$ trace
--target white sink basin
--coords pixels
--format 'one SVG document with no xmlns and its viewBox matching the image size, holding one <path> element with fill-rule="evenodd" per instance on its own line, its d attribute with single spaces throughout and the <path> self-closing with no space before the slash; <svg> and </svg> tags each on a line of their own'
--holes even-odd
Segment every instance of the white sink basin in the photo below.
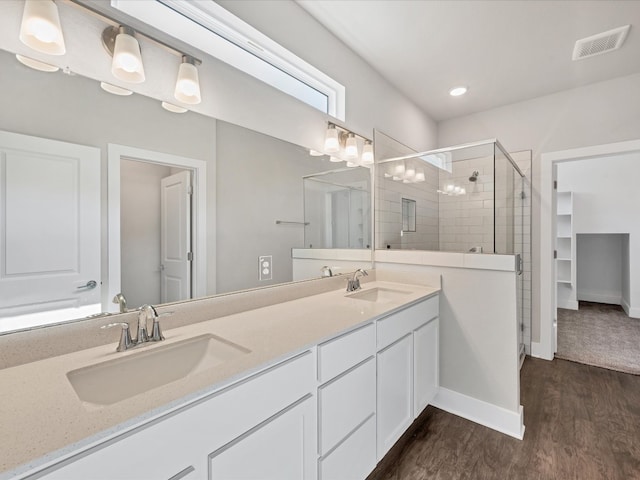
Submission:
<svg viewBox="0 0 640 480">
<path fill-rule="evenodd" d="M 250 350 L 214 335 L 201 335 L 190 339 L 147 350 L 143 348 L 137 352 L 108 361 L 67 372 L 67 378 L 81 401 L 102 405 L 109 405 L 158 387 L 203 371 L 250 352 Z"/>
<path fill-rule="evenodd" d="M 373 288 L 360 290 L 350 294 L 346 295 L 349 298 L 371 302 L 386 303 L 390 302 L 403 301 L 405 296 L 411 294 L 411 291 L 400 290 L 381 287 L 375 287 Z"/>
</svg>

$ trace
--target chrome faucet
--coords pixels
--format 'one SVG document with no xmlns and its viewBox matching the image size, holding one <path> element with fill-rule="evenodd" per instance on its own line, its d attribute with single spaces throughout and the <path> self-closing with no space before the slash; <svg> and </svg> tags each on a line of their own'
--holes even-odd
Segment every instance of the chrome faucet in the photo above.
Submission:
<svg viewBox="0 0 640 480">
<path fill-rule="evenodd" d="M 126 300 L 125 296 L 121 293 L 117 293 L 114 297 L 112 301 L 114 304 L 118 304 L 119 306 L 119 313 L 126 313 L 127 311 L 126 304 Z"/>
<path fill-rule="evenodd" d="M 143 305 L 139 310 L 138 315 L 137 336 L 133 340 L 130 333 L 130 328 L 129 324 L 122 322 L 112 323 L 101 327 L 102 329 L 111 328 L 117 326 L 122 327 L 121 337 L 116 351 L 121 352 L 148 342 L 156 342 L 165 340 L 159 321 L 160 316 L 170 315 L 174 312 L 167 312 L 159 315 L 153 305 Z M 149 319 L 153 320 L 151 336 L 148 335 L 147 325 Z"/>
<path fill-rule="evenodd" d="M 361 288 L 360 283 L 359 276 L 368 276 L 368 274 L 365 270 L 361 269 L 359 269 L 354 272 L 352 279 L 349 279 L 347 285 L 347 292 L 352 292 L 360 289 Z"/>
<path fill-rule="evenodd" d="M 332 269 L 327 266 L 323 266 L 322 268 L 321 266 L 321 276 L 324 277 L 332 277 L 333 275 Z"/>
</svg>

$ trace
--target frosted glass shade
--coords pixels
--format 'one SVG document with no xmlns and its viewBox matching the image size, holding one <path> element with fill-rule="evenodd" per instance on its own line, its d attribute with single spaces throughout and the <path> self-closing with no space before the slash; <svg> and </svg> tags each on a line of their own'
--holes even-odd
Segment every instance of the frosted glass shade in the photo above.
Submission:
<svg viewBox="0 0 640 480">
<path fill-rule="evenodd" d="M 164 109 L 173 113 L 184 113 L 188 111 L 187 109 L 182 107 L 171 104 L 163 101 L 161 104 Z"/>
<path fill-rule="evenodd" d="M 373 145 L 368 141 L 364 143 L 362 154 L 362 164 L 367 165 L 374 164 L 374 160 Z"/>
<path fill-rule="evenodd" d="M 352 160 L 358 158 L 358 153 L 357 140 L 353 134 L 349 134 L 349 135 L 346 141 L 345 150 L 345 154 L 347 158 Z"/>
<path fill-rule="evenodd" d="M 326 153 L 335 153 L 340 150 L 339 137 L 338 130 L 334 127 L 329 127 L 326 131 L 325 136 L 324 149 Z"/>
<path fill-rule="evenodd" d="M 56 66 L 52 65 L 27 57 L 21 56 L 23 55 L 16 54 L 17 60 L 24 65 L 36 70 L 44 72 L 55 72 L 60 69 Z"/>
<path fill-rule="evenodd" d="M 20 41 L 31 48 L 42 53 L 53 55 L 65 55 L 66 49 L 61 27 L 58 10 L 53 0 L 26 0 L 25 3 L 19 36 Z"/>
<path fill-rule="evenodd" d="M 179 68 L 174 95 L 176 99 L 183 103 L 193 105 L 201 103 L 201 96 L 198 72 L 197 67 L 193 64 L 183 60 Z"/>
<path fill-rule="evenodd" d="M 123 81 L 131 83 L 142 83 L 145 79 L 145 75 L 139 43 L 135 37 L 122 31 L 115 37 L 115 42 L 111 72 L 117 78 Z"/>
</svg>

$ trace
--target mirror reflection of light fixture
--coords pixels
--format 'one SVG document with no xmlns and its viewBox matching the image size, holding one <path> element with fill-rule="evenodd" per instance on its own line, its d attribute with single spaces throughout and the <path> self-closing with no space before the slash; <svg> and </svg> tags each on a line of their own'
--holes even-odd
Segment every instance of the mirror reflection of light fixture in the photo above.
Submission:
<svg viewBox="0 0 640 480">
<path fill-rule="evenodd" d="M 352 160 L 358 158 L 358 152 L 357 141 L 354 133 L 349 133 L 346 141 L 345 150 L 345 154 L 348 159 Z"/>
<path fill-rule="evenodd" d="M 133 92 L 129 90 L 104 82 L 101 82 L 100 85 L 103 90 L 107 92 L 115 95 L 124 96 L 128 96 L 132 94 Z"/>
<path fill-rule="evenodd" d="M 348 161 L 347 160 L 346 165 L 347 167 L 354 168 L 360 166 L 360 164 L 356 162 Z"/>
<path fill-rule="evenodd" d="M 52 55 L 64 55 L 66 51 L 58 10 L 53 0 L 26 0 L 25 2 L 19 36 L 20 41 L 31 48 L 39 52 Z"/>
<path fill-rule="evenodd" d="M 365 165 L 369 165 L 374 163 L 374 159 L 373 146 L 372 142 L 369 140 L 365 140 L 362 153 L 362 163 Z"/>
<path fill-rule="evenodd" d="M 416 172 L 414 181 L 417 182 L 424 182 L 425 180 L 425 174 L 424 169 L 420 168 L 418 168 Z"/>
<path fill-rule="evenodd" d="M 176 83 L 174 95 L 176 99 L 183 103 L 193 105 L 201 103 L 201 97 L 198 70 L 196 65 L 197 61 L 195 58 L 188 55 L 182 55 L 182 62 L 179 67 L 178 76 Z"/>
<path fill-rule="evenodd" d="M 332 155 L 329 159 L 330 161 L 335 163 L 342 162 L 342 159 L 338 157 Z"/>
<path fill-rule="evenodd" d="M 141 55 L 140 46 L 135 36 L 135 32 L 132 28 L 122 25 L 118 27 L 111 26 L 105 29 L 102 34 L 102 40 L 103 44 L 107 50 L 113 57 L 111 71 L 114 76 L 123 81 L 131 83 L 142 83 L 145 79 L 145 73 Z"/>
<path fill-rule="evenodd" d="M 404 179 L 405 169 L 405 167 L 404 163 L 400 163 L 394 167 L 392 178 L 395 181 L 399 181 Z"/>
<path fill-rule="evenodd" d="M 324 148 L 325 152 L 330 153 L 337 153 L 340 149 L 339 134 L 337 129 L 334 124 L 329 124 L 325 134 Z"/>
<path fill-rule="evenodd" d="M 39 71 L 46 72 L 55 72 L 59 70 L 58 66 L 51 65 L 31 58 L 16 54 L 16 59 L 21 63 L 26 66 Z"/>
<path fill-rule="evenodd" d="M 188 109 L 166 102 L 162 101 L 161 104 L 164 109 L 173 113 L 184 113 L 188 111 Z"/>
</svg>

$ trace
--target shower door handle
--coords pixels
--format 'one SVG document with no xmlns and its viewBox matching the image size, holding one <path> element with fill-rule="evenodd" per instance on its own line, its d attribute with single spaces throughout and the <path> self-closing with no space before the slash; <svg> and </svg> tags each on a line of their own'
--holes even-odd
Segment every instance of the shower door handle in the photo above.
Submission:
<svg viewBox="0 0 640 480">
<path fill-rule="evenodd" d="M 521 254 L 516 254 L 516 270 L 518 275 L 521 275 L 523 272 L 523 262 Z"/>
</svg>

